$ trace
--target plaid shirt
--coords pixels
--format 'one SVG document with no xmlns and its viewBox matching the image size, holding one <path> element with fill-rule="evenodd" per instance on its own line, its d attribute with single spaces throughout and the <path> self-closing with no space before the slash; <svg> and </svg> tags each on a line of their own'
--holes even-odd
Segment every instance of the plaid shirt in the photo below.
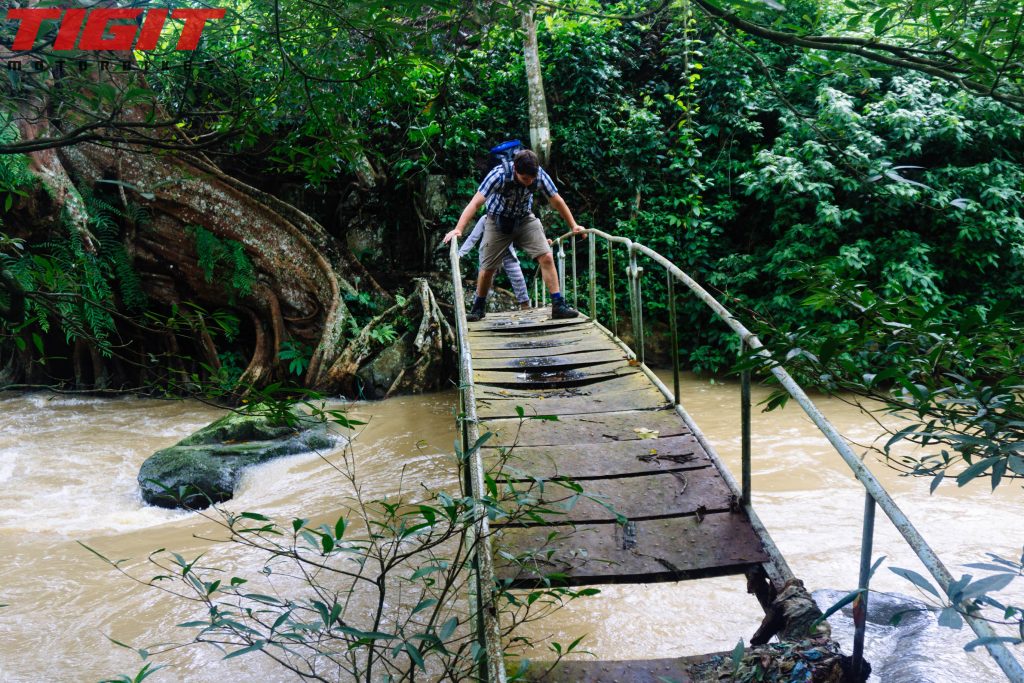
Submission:
<svg viewBox="0 0 1024 683">
<path fill-rule="evenodd" d="M 534 192 L 538 189 L 548 200 L 559 192 L 544 168 L 539 168 L 537 178 L 529 187 L 524 187 L 514 179 L 514 172 L 511 180 L 506 183 L 505 168 L 504 164 L 499 164 L 487 174 L 477 190 L 486 197 L 486 210 L 488 214 L 520 218 L 525 216 L 531 212 Z"/>
</svg>

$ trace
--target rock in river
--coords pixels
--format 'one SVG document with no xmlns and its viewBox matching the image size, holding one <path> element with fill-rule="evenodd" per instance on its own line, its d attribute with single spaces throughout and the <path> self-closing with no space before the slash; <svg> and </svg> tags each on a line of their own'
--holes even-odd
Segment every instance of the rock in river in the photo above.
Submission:
<svg viewBox="0 0 1024 683">
<path fill-rule="evenodd" d="M 318 418 L 296 411 L 290 425 L 258 414 L 230 413 L 170 447 L 156 452 L 142 464 L 138 478 L 145 503 L 170 508 L 200 509 L 231 498 L 244 468 L 282 456 L 331 448 L 337 439 L 328 430 L 328 423 Z"/>
</svg>

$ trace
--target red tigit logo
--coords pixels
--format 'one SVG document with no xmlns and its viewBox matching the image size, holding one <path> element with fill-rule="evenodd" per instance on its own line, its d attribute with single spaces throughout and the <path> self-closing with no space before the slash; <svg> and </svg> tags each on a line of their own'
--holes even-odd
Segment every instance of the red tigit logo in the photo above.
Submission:
<svg viewBox="0 0 1024 683">
<path fill-rule="evenodd" d="M 13 8 L 8 10 L 5 20 L 21 22 L 10 49 L 14 51 L 27 51 L 33 49 L 43 21 L 60 20 L 59 30 L 52 46 L 54 50 L 72 50 L 76 49 L 99 51 L 123 51 L 134 50 L 154 50 L 169 14 L 171 19 L 181 19 L 184 23 L 175 49 L 189 51 L 196 49 L 207 21 L 224 18 L 226 9 L 152 9 L 148 10 L 124 8 L 69 9 L 53 8 Z M 135 21 L 144 14 L 144 18 L 140 27 Z M 115 23 L 127 20 L 132 23 Z"/>
</svg>

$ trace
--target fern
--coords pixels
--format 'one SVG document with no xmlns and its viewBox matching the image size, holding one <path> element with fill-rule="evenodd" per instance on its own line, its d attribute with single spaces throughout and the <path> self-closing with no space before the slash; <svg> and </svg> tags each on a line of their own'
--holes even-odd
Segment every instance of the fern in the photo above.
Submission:
<svg viewBox="0 0 1024 683">
<path fill-rule="evenodd" d="M 29 190 L 36 184 L 37 180 L 29 169 L 29 156 L 21 154 L 0 155 L 0 206 L 4 212 L 11 209 L 16 197 L 27 196 Z M 17 141 L 19 137 L 18 131 L 7 115 L 0 113 L 0 143 L 9 143 Z"/>
<path fill-rule="evenodd" d="M 142 282 L 132 263 L 121 238 L 121 228 L 116 218 L 123 218 L 138 225 L 144 224 L 149 218 L 148 213 L 142 207 L 130 202 L 123 210 L 100 197 L 86 188 L 81 194 L 90 218 L 89 224 L 99 243 L 99 252 L 105 261 L 112 277 L 116 279 L 123 303 L 130 312 L 137 313 L 145 310 L 148 304 L 148 299 L 143 291 Z"/>
<path fill-rule="evenodd" d="M 200 226 L 189 226 L 189 230 L 195 238 L 198 264 L 203 271 L 205 279 L 208 283 L 215 281 L 228 287 L 232 299 L 237 295 L 246 296 L 251 293 L 255 282 L 255 268 L 245 252 L 243 245 L 238 241 L 226 239 L 222 240 L 208 230 Z"/>
</svg>

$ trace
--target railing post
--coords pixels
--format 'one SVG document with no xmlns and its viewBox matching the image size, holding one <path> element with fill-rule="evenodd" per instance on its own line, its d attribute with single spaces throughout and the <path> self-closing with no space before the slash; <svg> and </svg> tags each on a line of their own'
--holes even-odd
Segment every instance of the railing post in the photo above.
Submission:
<svg viewBox="0 0 1024 683">
<path fill-rule="evenodd" d="M 745 369 L 741 373 L 741 469 L 741 486 L 742 504 L 746 506 L 751 504 L 751 402 L 750 371 Z M 741 357 L 747 345 L 741 341 Z"/>
<path fill-rule="evenodd" d="M 612 241 L 607 241 L 607 258 L 608 264 L 609 286 L 610 302 L 612 321 L 612 329 L 614 334 L 618 339 L 619 333 L 617 321 L 616 292 L 614 274 L 614 258 Z"/>
<path fill-rule="evenodd" d="M 668 305 L 670 320 L 671 344 L 672 348 L 671 352 L 673 367 L 674 405 L 680 405 L 680 372 L 679 345 L 674 286 L 675 280 L 670 270 L 666 269 L 667 279 Z"/>
<path fill-rule="evenodd" d="M 541 285 L 539 272 L 535 274 L 533 283 L 534 285 L 534 290 L 533 305 L 537 308 L 541 307 L 540 294 L 540 285 Z"/>
<path fill-rule="evenodd" d="M 637 265 L 637 258 L 632 242 L 629 246 L 629 262 L 628 271 L 631 321 L 638 360 L 642 363 L 644 362 L 644 351 L 640 294 L 640 270 Z"/>
<path fill-rule="evenodd" d="M 559 282 L 559 291 L 564 298 L 566 294 L 565 261 L 564 240 L 559 240 L 558 244 L 557 265 L 557 271 Z"/>
<path fill-rule="evenodd" d="M 576 253 L 576 246 L 577 242 L 576 235 L 574 233 L 572 239 L 572 261 L 573 307 L 578 309 L 578 287 L 577 276 Z"/>
<path fill-rule="evenodd" d="M 645 342 L 643 322 L 642 280 L 643 268 L 637 266 L 635 279 L 636 293 L 636 335 L 638 346 L 638 355 L 640 363 L 645 363 Z"/>
<path fill-rule="evenodd" d="M 596 236 L 592 235 L 588 238 L 588 253 L 589 281 L 588 288 L 589 292 L 590 316 L 592 320 L 596 320 L 596 240 Z"/>
<path fill-rule="evenodd" d="M 852 658 L 852 674 L 853 680 L 860 680 L 860 674 L 863 664 L 863 654 L 866 625 L 873 540 L 875 509 L 875 500 L 870 492 L 865 492 L 865 499 L 859 579 L 858 587 L 860 594 L 854 604 L 853 614 L 855 630 Z"/>
</svg>

